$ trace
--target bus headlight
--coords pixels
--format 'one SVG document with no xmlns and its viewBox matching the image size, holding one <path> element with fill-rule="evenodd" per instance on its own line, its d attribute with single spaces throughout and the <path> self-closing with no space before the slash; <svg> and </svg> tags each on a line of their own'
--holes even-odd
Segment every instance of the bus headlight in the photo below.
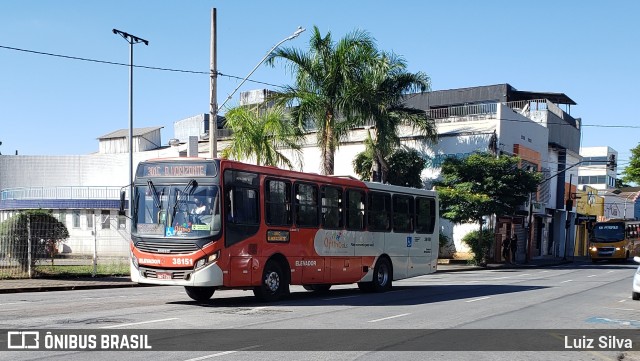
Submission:
<svg viewBox="0 0 640 361">
<path fill-rule="evenodd" d="M 590 248 L 591 251 L 596 252 L 597 251 L 597 247 L 594 246 Z"/>
<path fill-rule="evenodd" d="M 140 268 L 139 267 L 137 258 L 133 253 L 132 251 L 131 255 L 131 259 L 133 264 L 136 269 Z"/>
<path fill-rule="evenodd" d="M 620 251 L 622 249 L 620 247 L 616 247 L 615 249 L 616 251 Z"/>
<path fill-rule="evenodd" d="M 196 263 L 194 268 L 197 269 L 201 268 L 208 264 L 215 262 L 219 258 L 220 252 L 221 251 L 216 251 L 211 255 L 207 257 L 199 259 Z"/>
</svg>

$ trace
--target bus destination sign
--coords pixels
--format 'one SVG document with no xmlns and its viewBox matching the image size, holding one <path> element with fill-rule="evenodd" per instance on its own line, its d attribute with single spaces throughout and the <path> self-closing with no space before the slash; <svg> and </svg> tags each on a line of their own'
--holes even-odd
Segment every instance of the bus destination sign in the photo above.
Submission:
<svg viewBox="0 0 640 361">
<path fill-rule="evenodd" d="M 196 164 L 183 164 L 155 163 L 150 163 L 148 164 L 143 164 L 138 172 L 138 176 L 147 177 L 190 177 L 211 176 L 215 176 L 215 168 L 212 163 L 206 164 L 202 163 Z"/>
</svg>

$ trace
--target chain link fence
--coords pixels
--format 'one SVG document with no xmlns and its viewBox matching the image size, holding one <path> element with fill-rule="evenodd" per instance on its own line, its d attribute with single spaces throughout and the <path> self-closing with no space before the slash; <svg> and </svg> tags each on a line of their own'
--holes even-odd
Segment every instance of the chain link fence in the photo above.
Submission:
<svg viewBox="0 0 640 361">
<path fill-rule="evenodd" d="M 124 217 L 118 216 L 116 210 L 58 210 L 54 211 L 38 210 L 28 210 L 15 213 L 0 223 L 0 279 L 15 278 L 99 276 L 116 275 L 129 276 L 129 232 L 128 223 Z"/>
</svg>

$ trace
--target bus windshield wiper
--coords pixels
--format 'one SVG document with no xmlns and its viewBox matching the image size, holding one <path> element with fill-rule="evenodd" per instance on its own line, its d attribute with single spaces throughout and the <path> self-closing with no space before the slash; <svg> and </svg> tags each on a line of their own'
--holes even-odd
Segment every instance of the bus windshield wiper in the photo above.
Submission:
<svg viewBox="0 0 640 361">
<path fill-rule="evenodd" d="M 162 204 L 158 195 L 155 187 L 151 180 L 148 180 L 148 185 L 151 190 L 153 196 L 154 206 L 159 209 L 162 209 Z M 164 190 L 163 188 L 163 192 L 164 194 Z"/>
<path fill-rule="evenodd" d="M 178 206 L 185 202 L 186 197 L 182 196 L 185 194 L 190 194 L 195 190 L 197 186 L 197 182 L 193 179 L 191 179 L 187 185 L 186 185 L 182 191 L 177 191 L 176 194 L 175 201 L 173 207 L 172 215 L 172 219 L 174 219 L 177 211 Z"/>
</svg>

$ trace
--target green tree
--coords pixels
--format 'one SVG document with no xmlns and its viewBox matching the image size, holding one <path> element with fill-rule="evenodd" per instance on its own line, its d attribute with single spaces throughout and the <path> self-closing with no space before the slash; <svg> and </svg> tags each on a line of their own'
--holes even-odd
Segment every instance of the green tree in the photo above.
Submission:
<svg viewBox="0 0 640 361">
<path fill-rule="evenodd" d="M 294 164 L 279 149 L 291 149 L 294 153 L 295 161 L 300 169 L 301 165 L 302 154 L 300 144 L 303 138 L 300 128 L 294 125 L 286 115 L 281 106 L 277 106 L 264 109 L 264 107 L 249 107 L 241 106 L 229 110 L 225 115 L 226 121 L 225 126 L 233 131 L 233 135 L 230 145 L 222 151 L 222 157 L 239 160 L 255 158 L 258 165 L 278 166 L 283 165 L 293 170 Z"/>
<path fill-rule="evenodd" d="M 279 104 L 291 107 L 292 117 L 300 124 L 305 126 L 312 121 L 317 133 L 317 145 L 321 148 L 322 173 L 329 175 L 334 174 L 334 161 L 335 153 L 341 141 L 356 122 L 359 116 L 357 109 L 361 104 L 362 97 L 360 84 L 363 72 L 375 62 L 377 53 L 373 39 L 366 32 L 356 31 L 348 34 L 336 43 L 329 32 L 323 37 L 318 28 L 314 26 L 307 52 L 292 48 L 282 48 L 275 51 L 267 58 L 267 64 L 273 66 L 277 59 L 286 61 L 295 77 L 295 85 L 286 87 L 272 98 Z"/>
<path fill-rule="evenodd" d="M 640 184 L 640 142 L 635 148 L 631 149 L 631 155 L 629 163 L 622 173 L 623 175 L 622 181 L 625 183 L 631 183 Z"/>
<path fill-rule="evenodd" d="M 386 157 L 401 145 L 399 134 L 401 124 L 414 128 L 412 134 L 421 136 L 428 141 L 436 141 L 437 133 L 433 120 L 428 118 L 427 113 L 419 109 L 408 107 L 404 104 L 404 96 L 410 92 L 423 92 L 429 90 L 429 79 L 427 75 L 421 72 L 415 73 L 408 72 L 405 60 L 395 54 L 380 52 L 375 61 L 363 74 L 363 80 L 359 84 L 362 88 L 357 92 L 363 95 L 358 107 L 358 112 L 364 120 L 372 121 L 374 133 L 372 148 L 374 159 L 371 170 L 373 180 L 386 183 L 390 169 Z"/>
<path fill-rule="evenodd" d="M 425 161 L 415 149 L 403 148 L 398 148 L 389 156 L 385 160 L 389 167 L 388 176 L 388 184 L 417 188 L 423 188 L 423 183 L 421 177 L 422 170 L 425 168 Z M 353 161 L 354 170 L 359 176 L 361 180 L 367 181 L 371 181 L 371 166 L 373 162 L 373 156 L 369 146 L 369 151 L 366 150 L 356 155 Z"/>
<path fill-rule="evenodd" d="M 14 216 L 0 223 L 0 243 L 9 256 L 16 259 L 22 267 L 23 271 L 27 271 L 29 266 L 29 237 L 31 240 L 31 266 L 35 265 L 37 259 L 49 257 L 53 257 L 57 248 L 58 243 L 68 238 L 69 234 L 66 226 L 51 215 L 50 211 L 40 210 L 29 210 L 21 212 Z"/>
<path fill-rule="evenodd" d="M 516 208 L 528 200 L 529 194 L 535 192 L 541 179 L 540 174 L 529 172 L 518 167 L 519 161 L 518 157 L 502 155 L 497 158 L 487 153 L 475 153 L 466 158 L 462 159 L 451 157 L 444 161 L 441 172 L 441 179 L 434 183 L 439 193 L 441 216 L 455 223 L 479 222 L 481 234 L 483 217 L 494 214 L 499 215 L 511 215 L 515 213 Z M 484 247 L 480 255 L 475 255 L 483 261 L 488 247 Z"/>
</svg>

